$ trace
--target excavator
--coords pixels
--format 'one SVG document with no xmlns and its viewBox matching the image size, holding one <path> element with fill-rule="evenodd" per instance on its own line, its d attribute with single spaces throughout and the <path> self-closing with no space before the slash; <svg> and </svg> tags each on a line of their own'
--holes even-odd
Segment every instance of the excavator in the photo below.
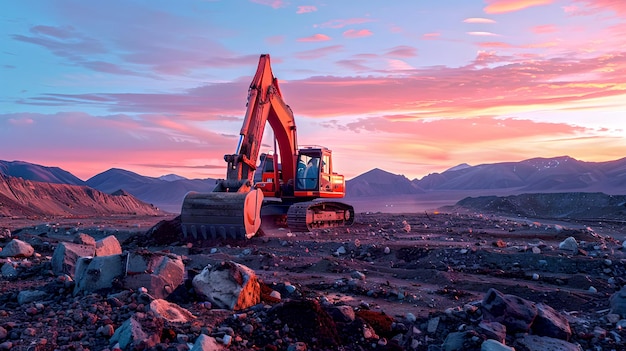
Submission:
<svg viewBox="0 0 626 351">
<path fill-rule="evenodd" d="M 250 239 L 260 230 L 261 218 L 274 220 L 274 224 L 287 225 L 291 231 L 304 232 L 317 228 L 322 228 L 351 225 L 355 219 L 353 206 L 334 200 L 345 196 L 345 177 L 333 171 L 332 150 L 318 145 L 298 147 L 295 119 L 291 109 L 284 101 L 277 80 L 272 73 L 269 54 L 262 54 L 256 72 L 248 91 L 247 106 L 244 119 L 235 153 L 223 156 L 227 166 L 226 179 L 219 179 L 211 192 L 190 192 L 185 195 L 181 211 L 181 225 L 184 240 L 198 240 L 214 238 Z M 264 132 L 267 122 L 273 130 L 274 151 L 260 154 Z"/>
</svg>

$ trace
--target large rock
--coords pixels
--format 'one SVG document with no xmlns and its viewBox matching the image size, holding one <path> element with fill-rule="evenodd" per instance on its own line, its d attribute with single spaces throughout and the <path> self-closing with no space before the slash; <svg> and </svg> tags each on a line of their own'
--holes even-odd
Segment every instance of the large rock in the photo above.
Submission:
<svg viewBox="0 0 626 351">
<path fill-rule="evenodd" d="M 484 320 L 498 322 L 506 326 L 508 334 L 512 334 L 519 332 L 529 332 L 530 328 L 538 313 L 537 306 L 532 302 L 514 295 L 506 295 L 495 289 L 491 288 L 486 294 L 482 301 L 482 306 Z"/>
<path fill-rule="evenodd" d="M 160 332 L 157 327 L 155 331 L 154 328 L 144 328 L 141 321 L 134 316 L 125 321 L 114 333 L 110 340 L 111 346 L 117 345 L 122 350 L 143 350 L 154 346 L 160 342 Z"/>
<path fill-rule="evenodd" d="M 103 289 L 108 289 L 113 287 L 114 282 L 121 281 L 125 273 L 126 255 L 113 255 L 109 256 L 87 257 L 81 257 L 77 262 L 75 274 L 75 280 L 74 295 L 85 292 L 88 293 Z"/>
<path fill-rule="evenodd" d="M 60 242 L 55 249 L 51 259 L 51 267 L 54 274 L 59 275 L 66 274 L 73 277 L 75 273 L 75 267 L 79 258 L 84 257 L 90 257 L 95 255 L 95 243 L 94 246 L 75 243 Z"/>
<path fill-rule="evenodd" d="M 121 246 L 117 238 L 113 234 L 95 242 L 95 256 L 104 256 L 121 254 L 122 250 Z"/>
<path fill-rule="evenodd" d="M 7 243 L 0 253 L 0 257 L 27 257 L 25 258 L 31 257 L 34 253 L 34 249 L 31 245 L 26 242 L 22 241 L 18 239 L 14 239 Z"/>
<path fill-rule="evenodd" d="M 127 254 L 129 255 L 126 264 L 126 275 L 123 281 L 123 287 L 130 289 L 137 289 L 141 287 L 145 287 L 151 295 L 156 298 L 163 299 L 167 297 L 179 286 L 184 282 L 184 265 L 180 256 L 174 254 L 159 252 L 154 253 L 148 251 L 142 250 Z"/>
<path fill-rule="evenodd" d="M 516 339 L 513 345 L 516 350 L 530 350 L 553 351 L 581 351 L 581 349 L 578 345 L 559 339 L 552 338 L 543 336 L 531 335 L 525 335 L 521 337 Z"/>
<path fill-rule="evenodd" d="M 484 341 L 481 345 L 481 351 L 515 351 L 515 349 L 506 345 L 501 342 L 491 339 L 489 339 Z"/>
<path fill-rule="evenodd" d="M 50 298 L 50 294 L 44 291 L 40 290 L 23 290 L 18 293 L 17 300 L 19 305 L 22 305 L 33 302 L 39 302 L 44 301 Z"/>
<path fill-rule="evenodd" d="M 203 296 L 215 306 L 219 308 L 234 310 L 241 310 L 252 306 L 260 302 L 261 293 L 260 285 L 256 275 L 253 270 L 245 266 L 232 261 L 227 261 L 214 266 L 209 265 L 204 268 L 202 272 L 193 278 L 192 284 L 197 294 Z"/>
<path fill-rule="evenodd" d="M 169 322 L 178 323 L 183 323 L 188 322 L 196 318 L 193 314 L 184 308 L 176 304 L 167 301 L 162 299 L 155 299 L 150 303 L 149 308 L 156 315 L 164 319 Z"/>
<path fill-rule="evenodd" d="M 225 350 L 225 347 L 219 343 L 216 339 L 210 336 L 204 334 L 200 334 L 196 340 L 193 346 L 190 351 L 218 351 Z"/>
<path fill-rule="evenodd" d="M 544 336 L 567 340 L 571 337 L 572 333 L 569 323 L 565 316 L 559 313 L 549 306 L 542 303 L 537 303 L 538 314 L 531 327 L 532 333 L 540 336 Z"/>
<path fill-rule="evenodd" d="M 610 298 L 611 313 L 615 314 L 619 314 L 622 318 L 626 318 L 626 286 L 623 286 L 620 291 L 613 294 Z"/>
</svg>

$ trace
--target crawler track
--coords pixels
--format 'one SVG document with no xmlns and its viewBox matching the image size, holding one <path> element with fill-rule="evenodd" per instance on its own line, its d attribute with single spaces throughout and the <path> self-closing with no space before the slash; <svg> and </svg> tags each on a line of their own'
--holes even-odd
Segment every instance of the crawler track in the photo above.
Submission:
<svg viewBox="0 0 626 351">
<path fill-rule="evenodd" d="M 287 223 L 290 230 L 298 232 L 304 232 L 316 229 L 351 225 L 354 221 L 354 211 L 353 207 L 344 203 L 332 201 L 310 201 L 293 204 L 289 208 L 287 218 Z"/>
</svg>

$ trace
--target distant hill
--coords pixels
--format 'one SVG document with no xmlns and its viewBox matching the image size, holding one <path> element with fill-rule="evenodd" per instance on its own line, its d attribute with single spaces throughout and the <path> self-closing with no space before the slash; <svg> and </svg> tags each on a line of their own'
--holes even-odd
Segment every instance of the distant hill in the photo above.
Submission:
<svg viewBox="0 0 626 351">
<path fill-rule="evenodd" d="M 376 168 L 346 181 L 346 202 L 353 204 L 357 211 L 412 211 L 452 204 L 466 197 L 519 195 L 525 193 L 600 192 L 611 195 L 626 194 L 626 158 L 604 162 L 584 162 L 565 156 L 552 158 L 534 158 L 518 162 L 505 162 L 473 166 L 461 164 L 440 173 L 432 173 L 420 179 L 410 180 L 404 176 L 395 174 Z M 109 194 L 120 192 L 130 194 L 142 201 L 172 213 L 179 213 L 185 194 L 190 191 L 210 192 L 215 185 L 215 179 L 188 179 L 172 174 L 156 178 L 143 176 L 123 169 L 113 168 L 99 174 L 84 182 L 60 168 L 40 166 L 19 161 L 0 161 L 0 174 L 57 184 L 85 185 Z"/>
<path fill-rule="evenodd" d="M 180 212 L 185 194 L 190 191 L 205 192 L 210 192 L 215 186 L 216 180 L 211 178 L 203 179 L 189 179 L 178 176 L 169 175 L 164 178 L 159 176 L 159 178 L 143 176 L 136 173 L 121 169 L 113 168 L 87 179 L 86 184 L 91 187 L 107 193 L 111 193 L 121 189 L 146 202 L 154 204 L 164 210 L 172 213 L 176 213 Z"/>
<path fill-rule="evenodd" d="M 546 193 L 524 194 L 500 197 L 494 196 L 468 197 L 452 205 L 441 209 L 447 211 L 460 211 L 467 210 L 530 218 L 545 218 L 607 220 L 618 220 L 622 221 L 626 219 L 626 195 L 609 195 L 601 193 L 566 192 L 568 193 Z"/>
<path fill-rule="evenodd" d="M 0 160 L 0 174 L 34 181 L 61 184 L 82 185 L 86 185 L 84 181 L 80 179 L 68 172 L 58 167 L 51 167 L 43 166 L 21 161 L 4 161 Z"/>
<path fill-rule="evenodd" d="M 414 184 L 427 191 L 474 190 L 485 190 L 488 194 L 489 190 L 506 190 L 515 193 L 564 192 L 603 192 L 609 194 L 621 194 L 626 193 L 626 158 L 605 162 L 589 162 L 579 161 L 567 156 L 552 158 L 535 158 L 517 162 L 506 162 L 466 167 L 461 169 L 453 169 L 440 173 L 429 174 L 420 180 L 413 180 Z"/>
<path fill-rule="evenodd" d="M 32 181 L 12 176 L 0 175 L 0 216 L 13 217 L 84 216 L 137 215 L 161 215 L 165 213 L 152 205 L 143 202 L 128 194 L 110 195 L 86 186 Z"/>
<path fill-rule="evenodd" d="M 358 176 L 346 182 L 346 197 L 382 196 L 387 196 L 413 194 L 417 194 L 425 192 L 419 186 L 402 175 L 398 175 L 376 168 Z"/>
</svg>

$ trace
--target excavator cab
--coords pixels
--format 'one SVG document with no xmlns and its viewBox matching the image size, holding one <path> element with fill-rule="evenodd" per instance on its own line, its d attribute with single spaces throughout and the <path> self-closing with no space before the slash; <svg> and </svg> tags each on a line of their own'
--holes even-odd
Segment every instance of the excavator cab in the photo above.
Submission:
<svg viewBox="0 0 626 351">
<path fill-rule="evenodd" d="M 345 183 L 344 176 L 336 173 L 332 171 L 332 151 L 322 146 L 311 146 L 300 149 L 298 154 L 297 169 L 295 177 L 295 190 L 294 194 L 296 198 L 342 198 L 345 194 Z"/>
</svg>

